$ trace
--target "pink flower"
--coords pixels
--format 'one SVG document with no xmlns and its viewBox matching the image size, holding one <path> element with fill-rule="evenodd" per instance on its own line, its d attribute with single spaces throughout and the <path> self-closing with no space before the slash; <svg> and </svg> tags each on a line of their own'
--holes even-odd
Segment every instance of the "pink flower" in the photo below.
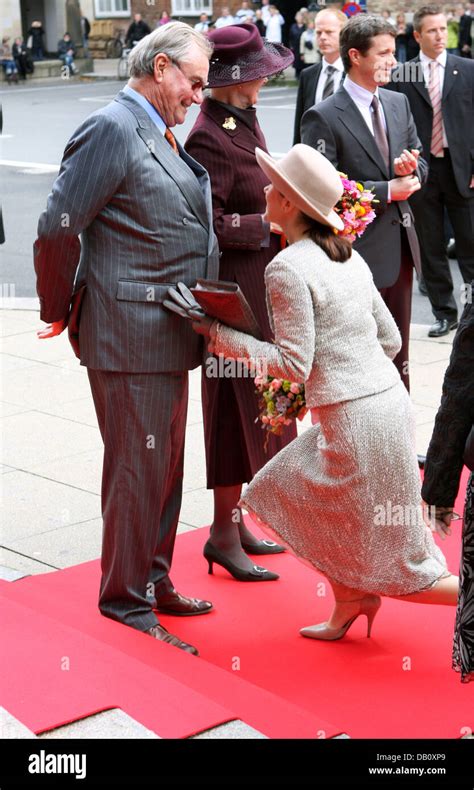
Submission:
<svg viewBox="0 0 474 790">
<path fill-rule="evenodd" d="M 300 390 L 300 385 L 297 383 L 292 383 L 290 388 L 290 392 L 294 394 L 299 394 Z"/>
<path fill-rule="evenodd" d="M 280 389 L 282 385 L 282 381 L 279 379 L 274 378 L 270 384 L 270 388 L 274 391 L 276 391 Z"/>
</svg>

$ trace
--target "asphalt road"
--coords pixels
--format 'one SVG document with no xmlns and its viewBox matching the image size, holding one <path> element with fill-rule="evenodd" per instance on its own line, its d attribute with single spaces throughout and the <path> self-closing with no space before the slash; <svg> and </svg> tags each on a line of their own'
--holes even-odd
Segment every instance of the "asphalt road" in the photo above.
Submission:
<svg viewBox="0 0 474 790">
<path fill-rule="evenodd" d="M 0 172 L 3 215 L 7 242 L 0 247 L 1 289 L 0 296 L 35 297 L 35 279 L 32 261 L 32 246 L 35 238 L 38 218 L 46 203 L 47 197 L 57 172 L 65 145 L 74 130 L 84 118 L 110 101 L 122 87 L 122 83 L 110 81 L 91 83 L 67 83 L 60 81 L 46 85 L 7 87 L 0 91 L 0 99 L 3 109 L 3 134 L 0 138 Z M 296 88 L 284 87 L 269 87 L 262 90 L 258 107 L 258 118 L 271 153 L 277 156 L 285 153 L 292 144 Z M 433 319 L 428 300 L 420 295 L 414 286 L 412 320 L 416 323 L 430 324 Z M 200 110 L 193 105 L 184 124 L 174 129 L 177 138 L 183 143 Z M 456 295 L 460 292 L 461 280 L 457 264 L 451 262 Z"/>
</svg>

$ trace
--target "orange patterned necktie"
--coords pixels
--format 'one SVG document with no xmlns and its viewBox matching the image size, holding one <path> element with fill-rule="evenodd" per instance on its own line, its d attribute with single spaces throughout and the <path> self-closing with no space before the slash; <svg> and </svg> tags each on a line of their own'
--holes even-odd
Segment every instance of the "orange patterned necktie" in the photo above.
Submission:
<svg viewBox="0 0 474 790">
<path fill-rule="evenodd" d="M 164 136 L 167 141 L 170 145 L 175 153 L 175 154 L 179 155 L 178 147 L 174 136 L 169 128 L 167 126 Z"/>
</svg>

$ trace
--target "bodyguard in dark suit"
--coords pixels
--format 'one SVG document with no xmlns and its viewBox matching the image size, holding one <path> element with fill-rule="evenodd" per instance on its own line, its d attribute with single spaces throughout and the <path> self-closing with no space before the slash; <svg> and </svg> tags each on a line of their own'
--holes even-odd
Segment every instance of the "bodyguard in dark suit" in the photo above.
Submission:
<svg viewBox="0 0 474 790">
<path fill-rule="evenodd" d="M 419 268 L 419 248 L 408 198 L 417 190 L 426 178 L 427 164 L 419 155 L 421 146 L 406 98 L 377 87 L 388 82 L 394 64 L 395 29 L 381 17 L 360 14 L 352 18 L 341 32 L 341 54 L 347 75 L 343 84 L 336 94 L 306 112 L 302 122 L 302 142 L 313 146 L 350 178 L 362 182 L 367 189 L 373 188 L 378 202 L 376 206 L 377 217 L 354 247 L 365 259 L 372 272 L 375 283 L 395 319 L 402 337 L 402 348 L 394 361 L 405 384 L 409 387 L 408 354 L 413 267 Z"/>
<path fill-rule="evenodd" d="M 170 286 L 180 281 L 193 286 L 199 277 L 216 277 L 218 265 L 217 241 L 213 233 L 210 184 L 207 172 L 178 145 L 169 127 L 185 121 L 186 108 L 203 100 L 202 91 L 208 76 L 210 46 L 204 37 L 183 23 L 171 23 L 147 36 L 134 48 L 129 61 L 131 79 L 115 100 L 86 119 L 71 137 L 45 210 L 40 219 L 34 253 L 42 320 L 53 323 L 38 335 L 48 338 L 64 330 L 74 285 L 86 285 L 79 333 L 81 364 L 86 366 L 104 446 L 102 493 L 103 530 L 102 575 L 99 604 L 102 614 L 194 654 L 198 651 L 160 627 L 154 610 L 178 615 L 201 614 L 210 610 L 211 603 L 183 597 L 173 589 L 169 575 L 181 502 L 189 369 L 199 366 L 204 350 L 190 326 L 161 305 Z"/>
<path fill-rule="evenodd" d="M 446 18 L 437 6 L 424 6 L 414 16 L 415 35 L 422 48 L 418 57 L 394 71 L 389 88 L 407 96 L 425 154 L 429 159 L 430 170 L 427 184 L 411 201 L 416 220 L 416 228 L 420 242 L 423 277 L 436 321 L 429 331 L 429 336 L 438 337 L 446 334 L 457 326 L 457 308 L 448 258 L 444 228 L 444 214 L 446 209 L 453 228 L 458 262 L 464 282 L 470 283 L 474 274 L 474 62 L 446 53 L 447 29 Z"/>
<path fill-rule="evenodd" d="M 223 27 L 208 34 L 214 46 L 209 75 L 211 98 L 205 99 L 197 120 L 186 142 L 186 150 L 207 169 L 211 178 L 214 226 L 221 252 L 219 279 L 237 283 L 252 308 L 265 339 L 272 339 L 265 297 L 265 268 L 281 248 L 281 236 L 271 232 L 270 224 L 263 219 L 267 178 L 257 163 L 255 152 L 256 146 L 266 150 L 265 140 L 257 119 L 255 107 L 259 90 L 270 75 L 282 70 L 293 61 L 293 54 L 282 45 L 266 44 L 253 24 Z M 275 580 L 278 576 L 253 563 L 246 554 L 268 554 L 280 552 L 282 548 L 268 541 L 258 541 L 245 527 L 238 508 L 242 484 L 250 481 L 269 459 L 297 435 L 295 424 L 289 426 L 281 437 L 271 436 L 266 452 L 264 447 L 265 437 L 258 420 L 259 406 L 253 378 L 241 375 L 238 369 L 231 375 L 215 375 L 215 366 L 203 366 L 202 397 L 206 450 L 207 486 L 214 491 L 214 516 L 210 538 L 205 547 L 204 557 L 224 566 L 239 581 L 258 581 Z M 233 77 L 238 68 L 239 80 Z"/>
<path fill-rule="evenodd" d="M 337 91 L 343 78 L 344 67 L 339 52 L 339 38 L 341 30 L 347 22 L 347 16 L 337 9 L 327 9 L 319 12 L 315 18 L 315 30 L 317 45 L 322 57 L 321 61 L 304 69 L 300 75 L 296 105 L 293 144 L 301 143 L 301 121 L 305 111 Z"/>
</svg>

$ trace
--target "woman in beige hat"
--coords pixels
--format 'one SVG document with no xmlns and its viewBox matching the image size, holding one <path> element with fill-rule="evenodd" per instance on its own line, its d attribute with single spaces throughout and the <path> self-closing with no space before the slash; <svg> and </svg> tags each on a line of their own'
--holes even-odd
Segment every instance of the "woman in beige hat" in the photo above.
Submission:
<svg viewBox="0 0 474 790">
<path fill-rule="evenodd" d="M 253 479 L 240 503 L 297 555 L 324 573 L 332 585 L 336 603 L 328 622 L 301 629 L 302 636 L 326 640 L 340 639 L 360 614 L 367 616 L 368 634 L 383 595 L 410 601 L 456 605 L 459 579 L 449 573 L 444 556 L 423 519 L 411 402 L 392 361 L 402 343 L 397 327 L 373 283 L 371 271 L 349 241 L 334 232 L 344 226 L 334 207 L 343 192 L 339 175 L 329 161 L 313 148 L 299 144 L 278 162 L 257 148 L 257 162 L 272 182 L 266 189 L 266 219 L 281 226 L 290 244 L 267 266 L 265 277 L 270 319 L 274 332 L 274 343 L 263 342 L 207 318 L 194 322 L 195 330 L 210 335 L 211 350 L 228 358 L 266 358 L 269 375 L 305 383 L 307 406 L 318 409 L 318 421 L 273 458 Z"/>
</svg>

